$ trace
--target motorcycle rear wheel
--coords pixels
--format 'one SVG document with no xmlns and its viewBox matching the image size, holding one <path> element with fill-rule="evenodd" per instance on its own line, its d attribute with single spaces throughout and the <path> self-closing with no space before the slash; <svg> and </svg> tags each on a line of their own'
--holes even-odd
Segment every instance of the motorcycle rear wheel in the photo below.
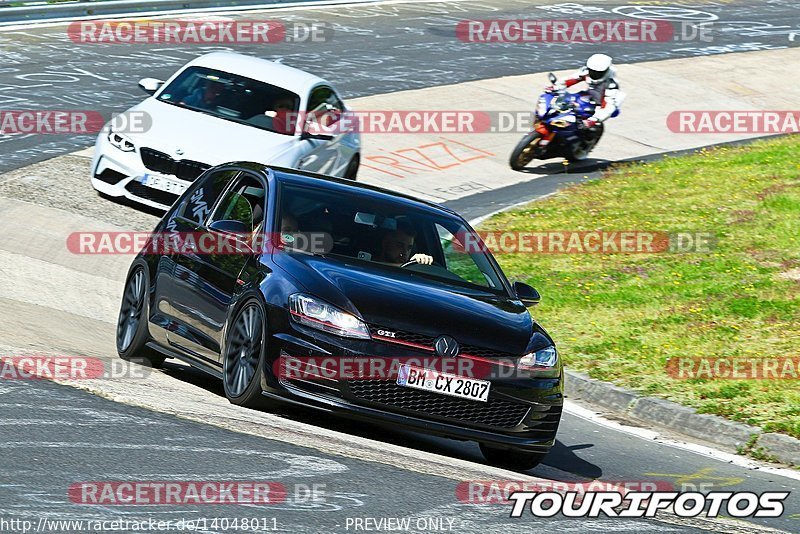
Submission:
<svg viewBox="0 0 800 534">
<path fill-rule="evenodd" d="M 586 141 L 586 140 L 580 142 L 580 147 L 574 149 L 571 153 L 567 155 L 567 160 L 571 162 L 579 162 L 587 159 L 590 153 L 596 146 L 603 134 L 604 130 L 602 124 L 600 124 L 597 131 L 591 140 Z"/>
<path fill-rule="evenodd" d="M 534 159 L 535 159 L 538 145 L 542 138 L 541 134 L 537 132 L 531 132 L 524 137 L 515 147 L 511 154 L 509 162 L 512 169 L 516 171 L 520 171 Z"/>
</svg>

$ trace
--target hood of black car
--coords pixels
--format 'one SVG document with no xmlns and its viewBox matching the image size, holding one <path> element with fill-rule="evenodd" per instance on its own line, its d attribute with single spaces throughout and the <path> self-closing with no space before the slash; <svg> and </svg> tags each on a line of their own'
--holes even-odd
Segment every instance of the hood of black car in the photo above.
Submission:
<svg viewBox="0 0 800 534">
<path fill-rule="evenodd" d="M 361 262 L 285 253 L 275 255 L 276 262 L 293 275 L 308 289 L 308 293 L 362 317 L 371 327 L 432 337 L 449 334 L 462 345 L 470 345 L 522 355 L 532 335 L 533 322 L 526 308 L 519 301 L 482 291 L 465 288 L 442 282 L 405 270 L 386 269 Z"/>
</svg>

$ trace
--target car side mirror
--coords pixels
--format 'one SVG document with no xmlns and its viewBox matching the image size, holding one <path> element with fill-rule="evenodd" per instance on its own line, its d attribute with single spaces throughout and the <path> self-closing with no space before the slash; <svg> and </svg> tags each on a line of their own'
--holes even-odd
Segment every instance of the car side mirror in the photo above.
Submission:
<svg viewBox="0 0 800 534">
<path fill-rule="evenodd" d="M 250 228 L 245 224 L 238 220 L 218 220 L 213 222 L 209 225 L 209 229 L 221 233 L 232 234 L 243 237 L 247 235 L 251 232 Z"/>
<path fill-rule="evenodd" d="M 551 83 L 554 84 L 557 82 L 557 78 L 552 72 L 548 74 L 548 78 Z"/>
<path fill-rule="evenodd" d="M 535 305 L 539 303 L 541 298 L 539 292 L 534 288 L 522 282 L 514 282 L 513 287 L 517 298 L 527 306 Z"/>
<path fill-rule="evenodd" d="M 138 83 L 138 85 L 142 90 L 152 96 L 164 83 L 164 81 L 153 78 L 142 78 Z"/>
</svg>

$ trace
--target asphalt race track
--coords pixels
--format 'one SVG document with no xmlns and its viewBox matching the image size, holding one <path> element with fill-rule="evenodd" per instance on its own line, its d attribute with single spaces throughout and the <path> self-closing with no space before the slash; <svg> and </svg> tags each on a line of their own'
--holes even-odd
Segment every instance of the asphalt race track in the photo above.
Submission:
<svg viewBox="0 0 800 534">
<path fill-rule="evenodd" d="M 596 419 L 592 411 L 573 405 L 563 417 L 557 444 L 543 464 L 524 476 L 485 465 L 476 445 L 341 420 L 303 409 L 287 408 L 276 414 L 242 409 L 227 403 L 219 383 L 171 360 L 164 368 L 141 380 L 70 386 L 43 381 L 0 381 L 0 519 L 63 520 L 263 518 L 268 531 L 299 533 L 355 532 L 355 518 L 410 518 L 417 531 L 482 532 L 718 532 L 800 531 L 800 475 L 770 469 L 761 463 L 680 444 L 681 438 Z M 235 50 L 270 58 L 323 75 L 352 98 L 482 79 L 577 67 L 596 47 L 587 44 L 483 45 L 459 42 L 452 28 L 461 19 L 524 18 L 545 13 L 554 18 L 593 18 L 592 7 L 630 16 L 646 13 L 641 3 L 587 1 L 572 8 L 550 2 L 535 5 L 523 0 L 468 0 L 460 2 L 421 2 L 275 11 L 224 16 L 291 21 L 323 21 L 335 27 L 335 40 L 310 46 L 283 43 L 264 48 L 241 46 Z M 88 109 L 108 116 L 144 98 L 135 81 L 145 76 L 163 78 L 194 56 L 221 47 L 175 47 L 74 44 L 65 36 L 62 25 L 0 31 L 0 109 Z M 508 505 L 462 503 L 457 497 L 457 484 L 470 480 L 549 480 L 581 482 L 594 480 L 668 482 L 690 490 L 791 491 L 783 518 L 748 521 L 681 519 L 666 513 L 657 520 L 510 519 Z M 647 14 L 672 20 L 715 21 L 714 43 L 609 44 L 604 47 L 620 64 L 791 47 L 788 36 L 800 26 L 800 5 L 791 0 L 697 2 L 654 2 Z M 78 481 L 145 480 L 268 480 L 282 483 L 289 490 L 285 502 L 263 506 L 109 506 L 73 504 L 67 496 L 67 488 Z M 113 358 L 113 323 L 87 313 L 69 313 L 10 298 L 0 298 L 0 346 L 5 354 L 33 350 Z M 0 136 L 0 173 L 90 146 L 93 137 Z M 547 194 L 587 173 L 563 174 L 455 200 L 450 205 L 473 219 L 522 200 Z M 19 202 L 0 198 L 0 214 L 18 217 L 1 223 L 8 233 L 24 223 Z M 64 302 L 79 301 L 82 290 L 70 280 L 49 280 L 62 288 Z M 120 273 L 95 273 L 110 290 L 121 293 Z M 0 255 L 10 272 L 19 258 L 3 244 Z M 99 290 L 100 307 L 117 308 L 118 301 Z M 60 272 L 30 267 L 31 278 L 47 278 Z M 107 202 L 108 217 L 129 212 L 130 208 Z M 152 225 L 153 217 L 137 213 L 135 222 Z M 49 532 L 78 532 L 77 528 L 61 526 Z M 65 210 L 58 215 L 80 220 L 80 215 Z M 203 532 L 231 532 L 218 525 Z M 36 221 L 39 206 L 25 213 Z M 47 329 L 38 327 L 47 308 Z M 85 197 L 94 197 L 87 178 Z M 315 484 L 319 490 L 315 498 L 307 490 Z"/>
<path fill-rule="evenodd" d="M 646 7 L 637 2 L 586 2 L 587 8 L 607 10 L 603 12 L 554 6 L 559 3 L 549 0 L 533 8 L 528 0 L 466 0 L 454 2 L 421 2 L 263 12 L 258 14 L 224 15 L 236 19 L 277 19 L 287 22 L 325 23 L 335 31 L 330 42 L 308 44 L 294 43 L 236 46 L 236 50 L 270 59 L 281 59 L 288 65 L 309 70 L 333 82 L 347 98 L 526 73 L 577 68 L 598 46 L 591 44 L 535 43 L 530 44 L 468 43 L 457 39 L 453 28 L 459 20 L 470 19 L 545 17 L 554 19 L 640 17 L 677 22 L 713 21 L 712 42 L 604 43 L 603 51 L 612 55 L 619 64 L 747 51 L 777 49 L 800 44 L 800 36 L 794 42 L 789 40 L 800 18 L 800 7 L 792 0 L 765 0 L 690 2 L 702 7 L 683 7 L 665 2 Z M 230 47 L 197 45 L 177 47 L 150 45 L 81 44 L 70 41 L 62 25 L 30 29 L 4 29 L 0 34 L 0 109 L 91 109 L 109 117 L 144 98 L 135 82 L 144 77 L 165 78 L 196 55 Z M 36 136 L 0 136 L 3 155 L 0 172 L 90 145 L 94 139 L 88 137 L 40 139 Z M 198 19 L 199 15 L 184 15 L 186 19 Z"/>
</svg>

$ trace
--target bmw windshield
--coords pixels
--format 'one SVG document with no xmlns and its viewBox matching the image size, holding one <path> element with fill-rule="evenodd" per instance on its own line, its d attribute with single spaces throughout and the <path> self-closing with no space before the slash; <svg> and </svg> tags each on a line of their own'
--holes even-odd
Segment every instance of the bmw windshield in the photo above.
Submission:
<svg viewBox="0 0 800 534">
<path fill-rule="evenodd" d="M 300 99 L 295 93 L 266 83 L 204 67 L 190 67 L 185 70 L 158 94 L 157 100 L 163 102 L 187 108 L 227 120 L 286 135 L 293 135 Z"/>
</svg>

